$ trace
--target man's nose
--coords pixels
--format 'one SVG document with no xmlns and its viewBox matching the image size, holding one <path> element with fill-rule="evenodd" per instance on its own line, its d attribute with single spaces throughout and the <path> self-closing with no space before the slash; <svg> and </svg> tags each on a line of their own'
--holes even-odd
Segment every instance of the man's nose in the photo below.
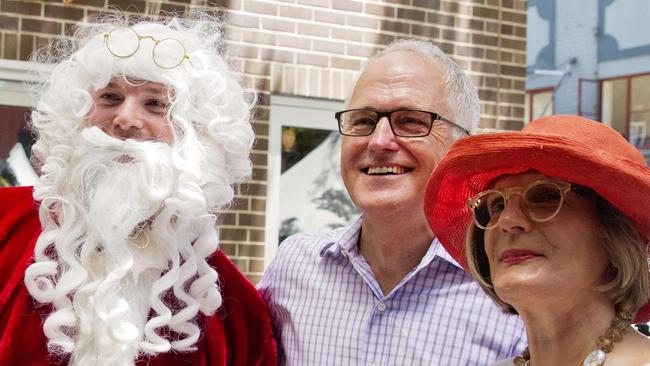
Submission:
<svg viewBox="0 0 650 366">
<path fill-rule="evenodd" d="M 387 117 L 382 117 L 377 123 L 375 129 L 371 135 L 368 147 L 372 150 L 376 152 L 389 151 L 393 151 L 398 149 L 399 147 L 396 136 L 393 132 Z"/>
<path fill-rule="evenodd" d="M 112 122 L 114 128 L 119 129 L 123 133 L 127 133 L 130 131 L 139 131 L 145 126 L 140 115 L 139 107 L 137 101 L 129 98 L 126 98 L 117 109 Z"/>
</svg>

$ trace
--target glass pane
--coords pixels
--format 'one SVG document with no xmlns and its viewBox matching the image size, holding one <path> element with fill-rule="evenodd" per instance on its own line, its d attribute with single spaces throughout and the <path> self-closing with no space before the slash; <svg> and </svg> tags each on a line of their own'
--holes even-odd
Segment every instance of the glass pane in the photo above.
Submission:
<svg viewBox="0 0 650 366">
<path fill-rule="evenodd" d="M 359 212 L 350 199 L 341 180 L 339 159 L 340 153 L 340 134 L 336 131 L 285 126 L 282 132 L 282 165 L 280 183 L 280 192 L 279 243 L 290 235 L 300 232 L 320 232 L 348 224 Z"/>
<path fill-rule="evenodd" d="M 631 100 L 631 112 L 633 113 L 645 111 L 650 110 L 650 75 L 631 78 L 631 93 L 632 91 Z"/>
<path fill-rule="evenodd" d="M 615 80 L 604 81 L 602 87 L 602 121 L 610 126 L 624 135 L 627 135 L 626 107 L 627 93 L 627 79 L 617 79 Z"/>
<path fill-rule="evenodd" d="M 554 107 L 553 104 L 553 94 L 552 90 L 547 92 L 534 93 L 531 95 L 533 99 L 532 108 L 532 120 L 539 118 L 543 116 L 552 115 Z"/>
<path fill-rule="evenodd" d="M 629 136 L 628 140 L 635 146 L 640 149 L 646 149 L 650 148 L 649 143 L 647 140 L 648 125 L 647 121 L 650 120 L 650 112 L 643 113 L 637 113 L 631 115 L 632 119 L 630 122 L 629 131 Z"/>
<path fill-rule="evenodd" d="M 25 126 L 30 112 L 28 108 L 11 106 L 0 106 L 0 114 L 3 118 L 0 122 L 0 187 L 6 186 L 29 185 L 33 185 L 37 178 L 35 171 L 30 161 L 31 153 L 31 147 L 35 139 Z"/>
<path fill-rule="evenodd" d="M 282 150 L 281 155 L 282 159 L 281 168 L 281 173 L 283 173 L 305 157 L 325 139 L 328 137 L 331 131 L 327 130 L 314 129 L 284 126 L 282 128 L 281 142 Z"/>
<path fill-rule="evenodd" d="M 650 75 L 646 76 L 636 77 L 631 80 L 630 118 L 630 122 L 629 141 L 642 150 L 646 150 L 650 149 L 650 141 L 646 138 L 650 125 Z"/>
</svg>

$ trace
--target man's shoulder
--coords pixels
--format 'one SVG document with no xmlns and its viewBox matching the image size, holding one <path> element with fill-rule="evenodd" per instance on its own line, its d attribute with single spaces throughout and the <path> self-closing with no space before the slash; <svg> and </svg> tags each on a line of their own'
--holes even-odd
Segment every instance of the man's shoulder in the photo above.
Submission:
<svg viewBox="0 0 650 366">
<path fill-rule="evenodd" d="M 325 244 L 329 243 L 334 242 L 347 227 L 348 226 L 342 226 L 328 231 L 316 233 L 301 233 L 293 234 L 283 241 L 280 247 L 305 246 L 311 246 L 316 245 L 320 243 Z"/>
<path fill-rule="evenodd" d="M 322 250 L 335 243 L 350 226 L 349 225 L 336 228 L 325 232 L 315 233 L 300 233 L 291 235 L 281 243 L 276 254 L 276 258 L 280 259 L 288 257 L 303 256 L 320 256 Z"/>
<path fill-rule="evenodd" d="M 264 293 L 271 284 L 283 281 L 289 278 L 295 279 L 304 278 L 305 271 L 313 271 L 317 267 L 330 261 L 326 260 L 332 256 L 325 254 L 330 248 L 334 254 L 338 250 L 335 246 L 345 232 L 350 229 L 350 226 L 344 226 L 326 232 L 318 233 L 299 233 L 290 236 L 281 243 L 275 255 L 268 268 L 265 270 L 264 275 L 257 287 Z"/>
</svg>

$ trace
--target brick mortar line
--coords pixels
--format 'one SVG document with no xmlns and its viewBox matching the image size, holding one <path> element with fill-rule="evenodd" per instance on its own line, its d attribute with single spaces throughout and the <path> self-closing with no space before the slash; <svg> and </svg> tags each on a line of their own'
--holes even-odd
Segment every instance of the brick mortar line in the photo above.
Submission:
<svg viewBox="0 0 650 366">
<path fill-rule="evenodd" d="M 254 13 L 250 12 L 234 10 L 236 11 L 229 11 L 230 14 L 241 15 L 254 16 L 260 19 L 283 20 L 290 20 L 296 24 L 326 25 L 334 27 L 358 28 L 367 30 L 372 28 L 354 26 L 335 23 L 297 18 L 290 18 L 285 16 Z M 368 14 L 363 15 L 379 21 L 387 20 L 394 22 L 400 22 L 410 24 L 437 26 L 443 29 L 463 30 L 468 28 L 460 28 L 453 26 L 441 25 L 425 21 L 421 21 L 394 17 L 390 18 L 383 16 Z M 525 23 L 521 23 L 509 21 L 500 21 L 496 18 L 478 17 L 462 14 L 448 12 L 428 11 L 425 15 L 429 13 L 449 16 L 453 16 L 459 19 L 470 20 L 491 20 L 499 24 L 513 25 L 525 27 Z M 241 27 L 243 29 L 257 29 L 266 30 L 260 24 L 257 28 Z M 238 27 L 230 24 L 227 21 L 227 26 Z M 487 32 L 471 29 L 469 29 L 476 32 Z M 351 11 L 350 14 L 360 14 Z M 282 32 L 286 34 L 291 32 Z"/>
<path fill-rule="evenodd" d="M 453 44 L 454 45 L 471 46 L 476 48 L 489 49 L 499 49 L 497 46 L 485 45 L 469 42 L 460 41 L 452 39 L 437 37 L 427 37 L 411 33 L 406 33 L 390 31 L 383 31 L 382 34 L 393 35 L 393 36 L 397 35 L 403 38 L 411 36 L 429 39 L 433 41 L 440 41 Z M 242 41 L 241 45 L 249 46 L 254 45 L 261 48 L 270 48 L 284 50 L 296 50 L 309 51 L 320 54 L 332 55 L 334 56 L 343 54 L 327 53 L 322 51 L 310 50 L 299 48 L 291 48 L 284 46 L 265 44 L 245 43 Z M 340 41 L 345 43 L 345 46 L 364 46 L 382 48 L 386 45 L 377 43 L 359 42 L 337 38 L 333 38 L 322 38 L 310 39 L 313 40 L 327 40 Z M 520 50 L 509 48 L 504 49 L 518 53 L 525 54 L 525 50 Z M 466 32 L 470 34 L 493 35 L 498 33 L 492 33 Z M 365 61 L 368 57 L 349 55 L 351 57 L 358 58 Z M 511 40 L 525 40 L 525 38 L 513 38 L 510 36 L 505 36 Z M 314 37 L 310 35 L 304 35 L 305 38 Z"/>
<path fill-rule="evenodd" d="M 339 40 L 339 38 L 326 38 L 309 34 L 305 34 L 293 32 L 287 32 L 273 29 L 240 27 L 238 26 L 232 25 L 228 27 L 239 29 L 242 31 L 242 38 L 247 30 L 250 33 L 258 33 L 285 36 L 292 35 L 296 38 L 301 38 L 308 39 L 312 41 L 318 40 L 319 41 L 326 39 L 334 39 Z M 319 24 L 324 24 L 328 26 L 333 30 L 346 30 L 353 28 L 352 30 L 360 29 L 365 30 L 365 33 L 371 33 L 375 32 L 379 35 L 390 33 L 390 32 L 402 34 L 404 33 L 399 32 L 363 27 L 354 27 L 346 25 L 327 23 L 316 23 Z M 470 34 L 479 34 L 487 36 L 493 35 L 499 32 L 494 32 L 469 28 L 460 28 L 452 26 L 441 25 L 437 25 L 437 29 L 444 30 L 452 30 L 459 33 Z M 523 37 L 515 35 L 503 34 L 504 37 L 513 40 L 526 40 L 526 37 Z M 368 42 L 347 40 L 345 41 L 354 44 L 373 44 Z M 420 25 L 412 22 L 404 22 L 402 23 L 413 25 L 413 24 Z M 436 25 L 430 25 L 433 23 L 422 23 L 436 28 Z"/>
<path fill-rule="evenodd" d="M 282 66 L 289 65 L 299 67 L 306 67 L 320 69 L 326 68 L 323 66 L 307 65 L 303 64 L 291 63 L 276 61 L 266 61 L 274 66 Z M 477 60 L 489 62 L 490 61 L 496 61 L 496 59 L 491 59 L 468 56 L 464 56 L 456 54 L 449 54 L 455 60 Z M 350 60 L 365 62 L 367 58 L 358 56 L 342 54 L 323 54 L 327 56 L 338 57 L 344 57 Z M 255 58 L 256 59 L 240 57 L 239 56 L 230 58 L 234 60 L 266 62 L 263 59 Z M 524 55 L 526 51 L 513 50 L 511 51 L 506 51 L 518 55 Z M 504 62 L 502 63 L 511 66 L 522 66 L 518 63 L 514 62 Z M 349 69 L 343 69 L 328 67 L 331 69 L 356 72 L 355 70 Z M 259 74 L 241 73 L 252 76 L 267 76 L 264 74 Z M 488 46 L 477 46 L 477 48 L 484 49 L 492 49 Z M 304 53 L 313 51 L 306 50 L 302 50 Z M 465 46 L 465 44 L 456 43 L 456 44 Z M 279 50 L 285 50 L 281 47 L 278 47 Z"/>
<path fill-rule="evenodd" d="M 319 9 L 328 9 L 348 13 L 356 13 L 353 11 L 334 8 L 331 4 L 327 7 L 322 7 L 308 4 L 288 3 L 278 3 L 277 1 L 269 0 L 254 0 L 257 2 L 281 6 L 281 4 L 285 4 L 291 6 L 316 10 Z M 392 3 L 388 3 L 381 1 L 359 1 L 357 2 L 363 6 L 367 4 L 377 5 L 397 9 L 407 9 L 411 10 L 430 9 L 430 8 L 404 4 Z M 472 7 L 481 7 L 495 10 L 499 9 L 499 5 L 479 4 L 469 1 L 446 1 L 449 3 L 463 4 Z M 526 10 L 519 10 L 512 8 L 505 8 L 509 11 L 524 15 L 526 14 Z M 242 6 L 246 1 L 247 0 L 242 0 Z M 443 13 L 449 13 L 448 11 Z"/>
</svg>

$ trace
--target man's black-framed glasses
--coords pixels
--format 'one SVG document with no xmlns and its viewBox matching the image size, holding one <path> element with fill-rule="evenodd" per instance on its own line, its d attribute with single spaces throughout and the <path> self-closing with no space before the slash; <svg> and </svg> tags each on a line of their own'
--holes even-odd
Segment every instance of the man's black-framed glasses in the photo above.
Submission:
<svg viewBox="0 0 650 366">
<path fill-rule="evenodd" d="M 335 117 L 338 122 L 339 130 L 342 135 L 349 136 L 368 136 L 372 134 L 381 118 L 387 117 L 391 128 L 395 136 L 404 137 L 420 137 L 427 136 L 435 123 L 447 123 L 462 130 L 465 134 L 470 135 L 469 131 L 463 127 L 433 112 L 407 109 L 400 109 L 384 112 L 371 109 L 350 109 L 334 113 Z"/>
</svg>

